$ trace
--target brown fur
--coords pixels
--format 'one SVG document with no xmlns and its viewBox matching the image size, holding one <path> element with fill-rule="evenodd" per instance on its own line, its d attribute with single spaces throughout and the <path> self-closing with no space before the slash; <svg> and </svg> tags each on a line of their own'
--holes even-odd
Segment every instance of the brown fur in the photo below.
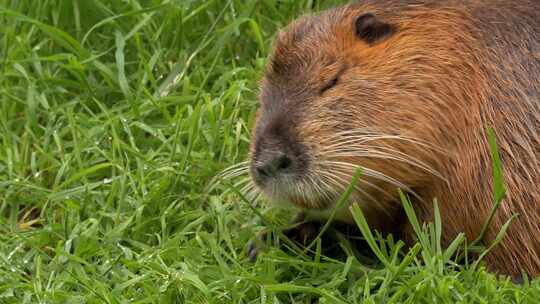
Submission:
<svg viewBox="0 0 540 304">
<path fill-rule="evenodd" d="M 540 5 L 538 1 L 471 1 L 367 1 L 325 12 L 318 16 L 303 17 L 294 22 L 278 37 L 274 53 L 263 81 L 261 97 L 263 107 L 257 125 L 261 126 L 280 113 L 286 113 L 280 117 L 294 138 L 305 146 L 311 158 L 322 157 L 323 140 L 341 131 L 362 128 L 375 129 L 380 133 L 418 139 L 439 149 L 435 150 L 408 141 L 388 139 L 378 141 L 378 145 L 413 156 L 440 173 L 439 177 L 404 162 L 378 158 L 348 157 L 345 161 L 376 170 L 402 182 L 419 195 L 414 204 L 421 220 L 428 221 L 432 218 L 432 197 L 438 198 L 444 229 L 444 242 L 449 242 L 460 232 L 465 232 L 469 240 L 476 238 L 492 207 L 491 162 L 486 132 L 487 125 L 494 128 L 503 165 L 504 177 L 508 192 L 487 234 L 487 240 L 491 241 L 506 221 L 516 212 L 520 217 L 512 223 L 504 240 L 487 256 L 486 263 L 491 270 L 516 276 L 523 269 L 533 276 L 540 274 Z M 379 203 L 372 202 L 364 197 L 362 207 L 368 214 L 373 225 L 384 230 L 386 226 L 395 226 L 399 212 L 395 185 L 367 177 L 367 181 L 377 186 L 378 190 L 365 188 Z M 372 45 L 360 41 L 353 31 L 354 18 L 368 11 L 397 28 L 392 35 Z M 319 94 L 320 88 L 338 73 L 342 73 L 335 88 Z M 329 206 L 328 202 L 311 205 L 305 198 L 289 197 L 304 208 Z M 340 174 L 350 179 L 351 171 L 342 170 Z M 410 232 L 410 227 L 403 227 L 403 232 Z"/>
</svg>

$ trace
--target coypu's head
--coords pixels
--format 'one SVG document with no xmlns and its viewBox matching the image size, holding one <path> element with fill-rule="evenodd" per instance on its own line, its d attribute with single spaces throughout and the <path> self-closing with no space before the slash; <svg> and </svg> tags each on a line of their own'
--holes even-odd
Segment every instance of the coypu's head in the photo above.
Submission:
<svg viewBox="0 0 540 304">
<path fill-rule="evenodd" d="M 405 109 L 406 93 L 414 90 L 408 76 L 415 73 L 416 64 L 422 65 L 422 57 L 414 58 L 415 50 L 408 51 L 396 44 L 402 44 L 404 38 L 400 36 L 400 26 L 386 13 L 360 6 L 346 6 L 315 16 L 303 17 L 291 24 L 278 38 L 266 72 L 261 82 L 260 106 L 251 144 L 250 171 L 253 181 L 270 200 L 291 202 L 302 208 L 323 209 L 331 207 L 347 186 L 357 167 L 363 168 L 363 175 L 355 193 L 356 198 L 373 204 L 395 201 L 398 187 L 407 189 L 423 182 L 426 176 L 437 172 L 428 164 L 417 158 L 406 144 L 423 145 L 417 130 L 421 124 L 415 116 L 419 113 Z"/>
</svg>

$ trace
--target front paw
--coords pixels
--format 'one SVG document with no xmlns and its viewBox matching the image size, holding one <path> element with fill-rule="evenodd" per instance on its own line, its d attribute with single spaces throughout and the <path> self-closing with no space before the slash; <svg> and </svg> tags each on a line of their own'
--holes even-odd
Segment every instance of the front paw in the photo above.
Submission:
<svg viewBox="0 0 540 304">
<path fill-rule="evenodd" d="M 249 259 L 251 262 L 255 262 L 259 253 L 260 252 L 261 252 L 268 237 L 268 229 L 264 229 L 264 230 L 258 233 L 255 238 L 250 240 L 247 245 L 246 247 L 247 251 L 247 255 Z"/>
</svg>

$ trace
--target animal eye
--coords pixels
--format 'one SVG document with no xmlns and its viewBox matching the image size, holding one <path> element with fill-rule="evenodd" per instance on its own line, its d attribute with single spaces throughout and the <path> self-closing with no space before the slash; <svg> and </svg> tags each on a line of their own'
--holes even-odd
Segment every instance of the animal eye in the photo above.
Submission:
<svg viewBox="0 0 540 304">
<path fill-rule="evenodd" d="M 332 80 L 328 82 L 325 86 L 321 88 L 320 92 L 321 94 L 328 90 L 332 88 L 337 84 L 339 80 L 339 76 L 335 76 Z"/>
</svg>

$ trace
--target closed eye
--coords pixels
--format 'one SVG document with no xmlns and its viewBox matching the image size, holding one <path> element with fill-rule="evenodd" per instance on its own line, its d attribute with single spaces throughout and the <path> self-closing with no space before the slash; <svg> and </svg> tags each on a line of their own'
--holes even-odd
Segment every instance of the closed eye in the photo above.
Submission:
<svg viewBox="0 0 540 304">
<path fill-rule="evenodd" d="M 336 75 L 333 79 L 328 82 L 325 86 L 321 88 L 320 93 L 321 94 L 322 94 L 326 91 L 332 88 L 338 83 L 339 79 L 339 75 Z"/>
</svg>

